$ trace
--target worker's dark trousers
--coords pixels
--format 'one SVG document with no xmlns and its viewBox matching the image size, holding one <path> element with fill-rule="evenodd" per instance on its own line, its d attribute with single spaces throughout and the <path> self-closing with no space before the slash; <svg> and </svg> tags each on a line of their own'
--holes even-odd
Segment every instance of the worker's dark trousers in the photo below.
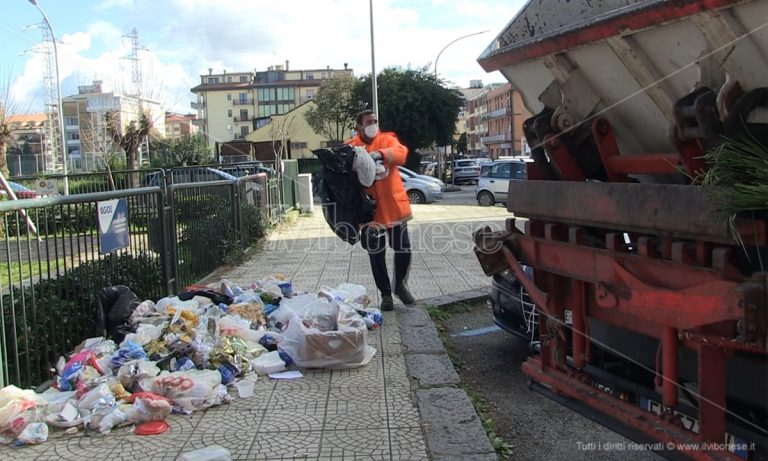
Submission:
<svg viewBox="0 0 768 461">
<path fill-rule="evenodd" d="M 394 274 L 395 289 L 407 281 L 411 258 L 411 245 L 406 224 L 394 226 L 385 230 L 377 227 L 364 227 L 361 232 L 361 245 L 368 252 L 373 274 L 377 288 L 383 294 L 391 294 L 392 290 L 386 262 L 386 240 L 390 241 L 389 246 L 395 251 L 394 260 L 395 267 Z"/>
</svg>

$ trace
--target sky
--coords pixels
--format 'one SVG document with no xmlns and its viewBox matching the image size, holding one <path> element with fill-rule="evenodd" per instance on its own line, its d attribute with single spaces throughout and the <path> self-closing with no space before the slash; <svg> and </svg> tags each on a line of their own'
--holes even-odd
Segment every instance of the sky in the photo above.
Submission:
<svg viewBox="0 0 768 461">
<path fill-rule="evenodd" d="M 59 69 L 63 96 L 77 94 L 77 87 L 101 79 L 108 90 L 131 92 L 131 40 L 126 37 L 135 27 L 142 48 L 138 53 L 143 83 L 142 94 L 162 102 L 168 111 L 191 113 L 190 103 L 195 97 L 190 91 L 211 68 L 216 73 L 266 69 L 289 61 L 289 69 L 341 69 L 346 62 L 357 77 L 371 73 L 371 35 L 369 2 L 364 0 L 250 0 L 37 0 L 48 18 L 58 42 Z M 482 80 L 483 84 L 506 81 L 499 72 L 487 73 L 477 64 L 477 58 L 521 8 L 526 0 L 373 0 L 373 18 L 375 65 L 377 73 L 386 68 L 427 68 L 433 73 L 436 57 L 438 76 L 453 86 L 468 87 L 470 80 Z M 8 106 L 17 113 L 42 112 L 45 99 L 43 80 L 45 56 L 40 50 L 42 38 L 41 13 L 27 0 L 0 0 L 0 81 Z"/>
</svg>

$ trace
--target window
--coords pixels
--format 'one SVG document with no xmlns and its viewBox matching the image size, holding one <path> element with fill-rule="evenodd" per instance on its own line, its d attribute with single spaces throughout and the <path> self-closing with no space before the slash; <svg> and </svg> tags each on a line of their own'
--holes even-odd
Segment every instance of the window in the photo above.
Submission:
<svg viewBox="0 0 768 461">
<path fill-rule="evenodd" d="M 227 101 L 231 101 L 232 100 L 232 96 L 231 93 L 227 93 Z"/>
<path fill-rule="evenodd" d="M 261 102 L 266 102 L 273 101 L 274 99 L 274 93 L 273 88 L 260 88 L 257 90 L 258 100 Z"/>
<path fill-rule="evenodd" d="M 240 121 L 248 121 L 249 116 L 248 115 L 248 110 L 246 109 L 241 109 L 240 112 L 239 117 Z"/>
<path fill-rule="evenodd" d="M 515 163 L 513 168 L 514 172 L 513 173 L 513 177 L 516 179 L 526 179 L 527 177 L 527 173 L 525 164 L 521 163 Z"/>
<path fill-rule="evenodd" d="M 490 176 L 494 178 L 500 178 L 507 179 L 511 177 L 510 171 L 511 173 L 512 164 L 508 162 L 501 163 L 494 165 L 491 169 Z"/>
<path fill-rule="evenodd" d="M 246 93 L 241 92 L 238 96 L 239 98 L 239 103 L 242 104 L 247 104 L 248 102 L 248 94 Z"/>
<path fill-rule="evenodd" d="M 240 82 L 243 83 L 247 83 L 248 81 L 248 76 L 240 76 L 239 79 Z"/>
<path fill-rule="evenodd" d="M 308 73 L 305 75 L 305 79 L 308 80 L 314 80 L 314 74 L 312 73 Z"/>
<path fill-rule="evenodd" d="M 276 91 L 277 96 L 277 100 L 282 101 L 294 101 L 294 87 L 285 87 L 283 88 L 277 88 Z"/>
<path fill-rule="evenodd" d="M 219 78 L 217 77 L 209 77 L 208 79 L 208 83 L 211 84 L 218 84 L 219 82 Z"/>
<path fill-rule="evenodd" d="M 68 133 L 67 136 L 67 140 L 79 140 L 80 138 L 80 137 L 79 133 L 75 132 L 73 133 Z"/>
<path fill-rule="evenodd" d="M 314 99 L 315 95 L 315 90 L 313 89 L 308 89 L 306 92 L 306 98 L 309 99 Z"/>
<path fill-rule="evenodd" d="M 275 115 L 276 112 L 274 104 L 268 104 L 264 105 L 260 105 L 258 108 L 258 116 L 261 117 L 267 117 L 273 115 Z"/>
<path fill-rule="evenodd" d="M 79 125 L 77 117 L 66 117 L 66 126 L 75 126 L 75 127 Z"/>
<path fill-rule="evenodd" d="M 240 133 L 242 137 L 245 137 L 249 132 L 249 127 L 247 126 L 242 126 L 240 129 Z"/>
<path fill-rule="evenodd" d="M 231 118 L 232 116 L 232 109 L 228 109 L 227 114 L 227 116 Z"/>
<path fill-rule="evenodd" d="M 227 77 L 227 82 L 230 83 L 232 82 L 232 77 L 230 76 Z"/>
<path fill-rule="evenodd" d="M 307 143 L 305 142 L 292 142 L 290 145 L 291 149 L 306 149 L 307 147 Z"/>
</svg>

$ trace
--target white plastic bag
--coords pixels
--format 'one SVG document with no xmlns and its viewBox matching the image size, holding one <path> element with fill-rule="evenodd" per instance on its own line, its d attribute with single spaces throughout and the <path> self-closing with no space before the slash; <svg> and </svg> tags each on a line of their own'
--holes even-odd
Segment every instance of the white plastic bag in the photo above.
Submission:
<svg viewBox="0 0 768 461">
<path fill-rule="evenodd" d="M 286 364 L 279 355 L 279 351 L 273 351 L 261 355 L 255 359 L 251 361 L 253 367 L 255 372 L 261 375 L 265 375 L 286 370 Z"/>
<path fill-rule="evenodd" d="M 27 425 L 17 438 L 18 443 L 25 445 L 31 445 L 43 443 L 47 440 L 49 432 L 48 426 L 42 422 L 35 422 Z"/>
<path fill-rule="evenodd" d="M 42 408 L 46 405 L 46 401 L 31 390 L 24 390 L 12 385 L 0 389 L 0 433 L 16 435 L 22 432 L 28 424 L 41 421 L 43 417 Z"/>
<path fill-rule="evenodd" d="M 307 328 L 300 317 L 293 315 L 283 333 L 283 338 L 278 344 L 278 348 L 289 355 L 296 365 L 306 368 L 351 368 L 367 364 L 375 354 L 376 350 L 367 345 L 367 328 L 362 318 L 355 312 L 343 307 L 338 318 L 338 329 L 330 331 L 321 331 L 315 328 Z"/>
<path fill-rule="evenodd" d="M 140 345 L 143 346 L 152 341 L 160 338 L 166 325 L 165 324 L 157 325 L 143 323 L 138 325 L 135 333 L 130 333 L 126 335 L 123 342 L 121 344 L 121 348 L 126 341 L 131 341 Z"/>
<path fill-rule="evenodd" d="M 152 391 L 170 399 L 177 406 L 187 411 L 201 410 L 220 403 L 221 399 L 218 396 L 218 388 L 221 384 L 221 374 L 216 370 L 200 370 L 194 369 L 181 372 L 162 374 L 153 380 Z"/>
<path fill-rule="evenodd" d="M 315 328 L 322 331 L 326 331 L 335 330 L 337 326 L 338 306 L 335 302 L 329 301 L 328 299 L 311 294 L 307 294 L 281 300 L 281 309 L 285 308 L 287 310 L 282 314 L 290 316 L 290 311 L 299 316 L 308 328 Z"/>
<path fill-rule="evenodd" d="M 355 149 L 356 150 L 355 157 L 353 161 L 353 170 L 357 172 L 359 183 L 365 187 L 370 187 L 376 179 L 376 163 L 363 146 L 356 146 Z"/>
</svg>

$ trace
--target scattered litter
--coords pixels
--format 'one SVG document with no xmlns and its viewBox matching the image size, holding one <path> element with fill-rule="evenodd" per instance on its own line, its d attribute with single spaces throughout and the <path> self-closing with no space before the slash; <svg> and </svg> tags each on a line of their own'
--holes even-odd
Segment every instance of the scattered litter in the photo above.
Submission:
<svg viewBox="0 0 768 461">
<path fill-rule="evenodd" d="M 164 421 L 151 421 L 138 424 L 134 430 L 134 434 L 139 435 L 157 435 L 161 434 L 165 432 L 169 429 L 169 425 Z"/>
<path fill-rule="evenodd" d="M 196 450 L 181 454 L 178 459 L 178 461 L 231 461 L 231 454 L 227 449 L 218 445 L 212 445 Z"/>
<path fill-rule="evenodd" d="M 292 370 L 283 372 L 276 373 L 272 373 L 267 376 L 273 379 L 284 380 L 295 379 L 303 377 L 303 375 L 300 371 L 296 370 Z"/>
<path fill-rule="evenodd" d="M 300 292 L 286 276 L 278 274 L 255 282 L 245 290 L 222 280 L 216 287 L 192 286 L 175 296 L 142 301 L 127 286 L 106 287 L 99 292 L 105 319 L 102 325 L 109 336 L 88 338 L 57 361 L 53 383 L 41 394 L 11 386 L 0 389 L 0 444 L 31 445 L 48 441 L 49 426 L 62 429 L 68 436 L 83 430 L 106 434 L 120 426 L 135 425 L 134 432 L 139 435 L 158 435 L 170 429 L 166 421 L 171 413 L 188 414 L 231 401 L 229 386 L 241 398 L 259 398 L 254 384 L 261 374 L 279 380 L 297 379 L 305 376 L 298 368 L 351 368 L 367 364 L 377 351 L 367 344 L 367 331 L 379 327 L 383 320 L 381 312 L 371 304 L 364 286 L 344 283 L 335 288 L 324 287 L 317 293 Z M 231 457 L 227 449 L 214 445 L 179 456 L 181 460 L 227 460 Z"/>
</svg>

